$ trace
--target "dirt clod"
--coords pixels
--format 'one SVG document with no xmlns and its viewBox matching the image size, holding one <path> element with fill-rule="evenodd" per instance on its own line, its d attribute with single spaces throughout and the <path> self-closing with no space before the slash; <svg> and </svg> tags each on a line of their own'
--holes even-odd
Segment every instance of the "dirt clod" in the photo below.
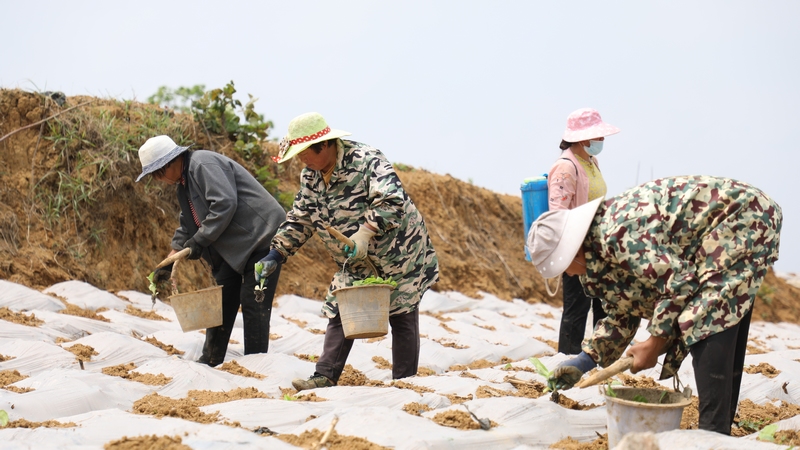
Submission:
<svg viewBox="0 0 800 450">
<path fill-rule="evenodd" d="M 77 359 L 80 361 L 90 361 L 92 356 L 98 355 L 99 353 L 95 351 L 93 347 L 82 344 L 75 344 L 64 349 L 76 355 Z"/>
<path fill-rule="evenodd" d="M 44 323 L 42 320 L 36 318 L 34 314 L 27 315 L 23 313 L 12 312 L 9 308 L 5 307 L 0 307 L 0 320 L 4 320 L 10 322 L 33 327 L 37 327 Z"/>
<path fill-rule="evenodd" d="M 147 435 L 143 436 L 130 437 L 124 436 L 123 438 L 104 444 L 104 450 L 190 450 L 192 448 L 182 443 L 181 437 L 177 436 L 172 437 L 166 436 Z"/>
<path fill-rule="evenodd" d="M 363 438 L 358 437 L 341 435 L 334 429 L 325 444 L 328 450 L 389 450 L 388 448 L 373 443 Z M 304 431 L 301 435 L 281 434 L 274 437 L 293 445 L 306 449 L 316 448 L 325 433 L 325 431 L 316 430 Z"/>
<path fill-rule="evenodd" d="M 235 361 L 228 361 L 215 369 L 220 370 L 233 374 L 246 377 L 250 377 L 258 379 L 263 379 L 266 377 L 264 375 L 251 371 L 243 366 L 242 366 Z"/>
</svg>

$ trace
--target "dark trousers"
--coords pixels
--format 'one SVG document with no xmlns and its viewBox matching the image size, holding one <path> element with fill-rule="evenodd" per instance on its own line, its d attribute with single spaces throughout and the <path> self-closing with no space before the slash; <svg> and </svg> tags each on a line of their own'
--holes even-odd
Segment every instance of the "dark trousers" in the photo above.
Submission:
<svg viewBox="0 0 800 450">
<path fill-rule="evenodd" d="M 240 274 L 224 261 L 217 267 L 212 272 L 217 284 L 223 286 L 222 293 L 222 305 L 223 321 L 222 325 L 207 329 L 201 358 L 197 361 L 212 366 L 220 365 L 224 360 L 228 344 L 238 311 L 241 305 L 243 318 L 244 334 L 244 354 L 263 353 L 268 352 L 269 340 L 270 321 L 274 296 L 281 268 L 280 264 L 266 281 L 264 287 L 264 300 L 256 303 L 254 290 L 256 283 L 253 268 L 255 263 L 268 254 L 268 250 L 254 252 L 245 265 L 244 274 Z"/>
<path fill-rule="evenodd" d="M 599 299 L 590 299 L 585 294 L 579 276 L 571 276 L 564 273 L 562 277 L 563 303 L 563 310 L 559 333 L 558 351 L 565 354 L 581 354 L 581 344 L 584 337 L 588 312 L 591 308 L 593 315 L 593 327 L 601 319 L 607 317 Z"/>
<path fill-rule="evenodd" d="M 717 432 L 729 436 L 737 408 L 752 312 L 752 308 L 736 326 L 711 336 L 693 345 L 689 349 L 693 359 L 692 361 L 699 398 L 699 429 Z"/>
<path fill-rule="evenodd" d="M 419 311 L 417 309 L 409 313 L 389 316 L 389 320 L 392 336 L 392 379 L 398 379 L 416 375 L 418 369 L 420 345 L 419 328 Z M 340 314 L 330 319 L 326 330 L 322 354 L 316 365 L 316 374 L 323 375 L 337 384 L 345 366 L 347 358 L 353 346 L 354 340 L 345 338 L 340 316 Z"/>
</svg>

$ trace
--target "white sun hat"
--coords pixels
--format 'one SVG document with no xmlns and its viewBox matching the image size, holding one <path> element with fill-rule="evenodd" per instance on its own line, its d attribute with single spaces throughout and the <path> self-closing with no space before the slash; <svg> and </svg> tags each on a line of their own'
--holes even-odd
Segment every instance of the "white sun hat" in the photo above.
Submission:
<svg viewBox="0 0 800 450">
<path fill-rule="evenodd" d="M 148 139 L 138 150 L 138 156 L 142 165 L 142 172 L 136 180 L 137 183 L 145 176 L 160 169 L 189 148 L 179 146 L 169 137 L 165 135 L 160 135 Z"/>
<path fill-rule="evenodd" d="M 554 210 L 543 213 L 531 226 L 526 242 L 533 264 L 544 278 L 553 278 L 562 274 L 572 262 L 586 237 L 588 231 L 597 210 L 604 198 L 602 197 L 570 210 Z"/>
</svg>

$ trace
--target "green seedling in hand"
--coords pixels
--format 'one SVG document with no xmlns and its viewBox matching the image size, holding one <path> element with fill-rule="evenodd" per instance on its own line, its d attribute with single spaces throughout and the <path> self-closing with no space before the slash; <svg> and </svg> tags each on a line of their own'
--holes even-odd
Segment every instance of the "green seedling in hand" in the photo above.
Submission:
<svg viewBox="0 0 800 450">
<path fill-rule="evenodd" d="M 150 284 L 149 285 L 149 289 L 151 292 L 151 298 L 154 302 L 158 293 L 156 284 L 154 280 L 155 272 L 152 272 L 146 277 Z"/>
<path fill-rule="evenodd" d="M 544 392 L 555 391 L 557 390 L 556 385 L 557 380 L 552 376 L 552 372 L 546 368 L 546 367 L 537 357 L 532 357 L 528 359 L 534 366 L 537 373 L 547 379 L 547 386 Z"/>
<path fill-rule="evenodd" d="M 265 277 L 262 277 L 259 285 L 254 287 L 255 293 L 255 300 L 260 303 L 264 300 L 264 286 L 266 279 Z M 264 263 L 260 261 L 255 263 L 254 268 L 257 273 L 261 274 L 264 269 Z"/>
</svg>

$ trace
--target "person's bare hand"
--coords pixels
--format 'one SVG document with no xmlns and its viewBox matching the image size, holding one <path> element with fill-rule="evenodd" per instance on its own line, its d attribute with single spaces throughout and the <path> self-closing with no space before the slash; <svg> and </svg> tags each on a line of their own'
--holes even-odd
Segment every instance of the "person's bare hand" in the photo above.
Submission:
<svg viewBox="0 0 800 450">
<path fill-rule="evenodd" d="M 642 370 L 648 369 L 653 367 L 657 364 L 658 358 L 665 350 L 667 340 L 663 338 L 651 336 L 646 341 L 632 345 L 625 354 L 634 358 L 630 373 L 636 373 Z"/>
</svg>

